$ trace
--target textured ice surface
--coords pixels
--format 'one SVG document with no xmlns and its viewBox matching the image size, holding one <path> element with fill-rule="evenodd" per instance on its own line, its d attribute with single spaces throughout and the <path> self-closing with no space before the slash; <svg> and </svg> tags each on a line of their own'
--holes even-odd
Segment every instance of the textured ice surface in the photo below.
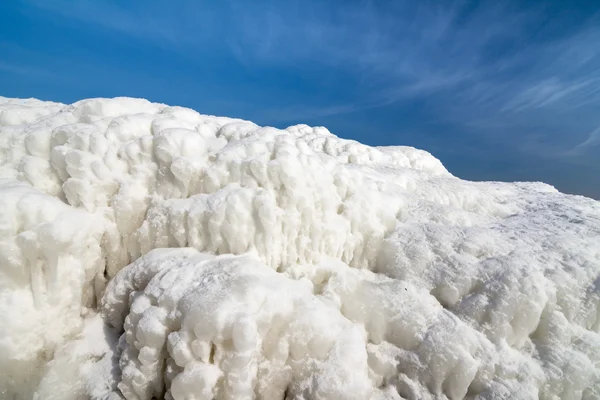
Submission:
<svg viewBox="0 0 600 400">
<path fill-rule="evenodd" d="M 126 98 L 85 100 L 71 105 L 0 97 L 0 397 L 11 399 L 280 399 L 600 399 L 600 201 L 562 194 L 542 183 L 467 182 L 452 176 L 431 154 L 408 147 L 371 147 L 338 138 L 324 128 L 300 125 L 281 130 L 234 119 L 201 115 L 192 110 Z"/>
</svg>

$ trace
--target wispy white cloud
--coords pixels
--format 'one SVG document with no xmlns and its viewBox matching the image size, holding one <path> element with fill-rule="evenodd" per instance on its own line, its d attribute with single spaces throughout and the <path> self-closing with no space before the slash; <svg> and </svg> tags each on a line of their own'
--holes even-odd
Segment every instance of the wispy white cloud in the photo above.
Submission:
<svg viewBox="0 0 600 400">
<path fill-rule="evenodd" d="M 568 82 L 560 82 L 556 76 L 527 87 L 519 93 L 502 108 L 501 111 L 516 112 L 534 108 L 541 108 L 552 105 L 569 98 L 574 95 L 581 94 L 582 91 L 589 90 L 591 85 L 597 85 L 598 79 L 586 79 Z"/>
<path fill-rule="evenodd" d="M 576 32 L 558 40 L 536 41 L 528 37 L 530 27 L 540 23 L 540 9 L 524 10 L 507 5 L 490 3 L 476 7 L 465 1 L 432 3 L 400 1 L 382 6 L 376 2 L 364 1 L 345 3 L 336 7 L 323 3 L 263 1 L 250 2 L 229 0 L 219 8 L 207 2 L 181 1 L 166 8 L 165 3 L 151 0 L 142 4 L 119 5 L 115 3 L 84 0 L 76 2 L 30 0 L 31 4 L 49 11 L 95 24 L 185 53 L 194 53 L 194 47 L 217 41 L 227 45 L 240 61 L 249 66 L 298 67 L 308 64 L 327 66 L 354 73 L 356 80 L 348 83 L 363 86 L 369 96 L 383 104 L 398 99 L 455 88 L 462 100 L 480 101 L 482 96 L 488 101 L 495 100 L 498 109 L 511 112 L 549 106 L 561 100 L 571 99 L 575 94 L 600 96 L 600 58 L 597 44 L 600 39 L 600 26 L 591 22 Z M 502 52 L 501 46 L 512 48 L 499 56 L 493 51 Z"/>
<path fill-rule="evenodd" d="M 567 152 L 568 155 L 575 156 L 579 156 L 589 150 L 596 147 L 600 147 L 600 126 L 594 130 L 590 132 L 585 140 L 575 146 Z M 600 150 L 599 148 L 596 152 L 596 160 L 597 162 L 598 153 Z"/>
<path fill-rule="evenodd" d="M 278 2 L 261 3 L 261 13 L 244 3 L 231 2 L 233 19 L 237 23 L 229 40 L 239 59 L 246 65 L 276 65 L 293 68 L 303 64 L 325 65 L 355 74 L 356 80 L 348 83 L 362 87 L 364 95 L 357 103 L 365 107 L 380 106 L 421 96 L 434 96 L 451 103 L 441 105 L 455 115 L 455 107 L 489 115 L 489 118 L 505 118 L 507 113 L 536 111 L 558 107 L 573 109 L 600 102 L 600 60 L 596 44 L 600 42 L 600 29 L 592 18 L 589 23 L 559 39 L 535 40 L 531 39 L 531 28 L 544 23 L 542 9 L 521 10 L 491 3 L 466 12 L 466 2 L 421 3 L 397 2 L 390 8 L 376 7 L 373 2 L 351 3 L 333 10 L 329 6 L 288 7 L 282 8 Z"/>
<path fill-rule="evenodd" d="M 573 143 L 587 143 L 585 133 L 600 125 L 600 47 L 600 18 L 591 14 L 577 27 L 556 35 L 542 27 L 553 24 L 543 5 L 525 8 L 517 4 L 485 2 L 477 5 L 469 1 L 435 2 L 396 1 L 383 3 L 370 1 L 345 2 L 334 6 L 329 2 L 273 1 L 228 1 L 217 4 L 184 0 L 168 7 L 162 2 L 151 0 L 142 4 L 119 5 L 115 3 L 84 1 L 67 3 L 34 1 L 38 7 L 159 45 L 193 59 L 199 48 L 219 43 L 247 68 L 301 70 L 313 68 L 347 77 L 347 85 L 353 89 L 339 98 L 303 103 L 290 102 L 268 112 L 275 121 L 330 116 L 424 99 L 431 114 L 489 138 L 519 141 L 519 136 L 530 137 L 530 146 L 520 146 L 519 150 L 545 148 L 557 153 L 573 148 Z"/>
</svg>

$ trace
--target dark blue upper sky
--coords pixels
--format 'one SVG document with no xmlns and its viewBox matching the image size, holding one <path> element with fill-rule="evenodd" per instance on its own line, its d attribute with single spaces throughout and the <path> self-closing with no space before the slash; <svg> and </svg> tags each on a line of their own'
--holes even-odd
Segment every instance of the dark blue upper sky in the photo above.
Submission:
<svg viewBox="0 0 600 400">
<path fill-rule="evenodd" d="M 194 108 L 202 113 L 240 117 L 265 125 L 283 127 L 297 123 L 326 126 L 337 135 L 373 145 L 410 145 L 430 151 L 455 175 L 472 180 L 532 180 L 548 182 L 563 191 L 600 198 L 600 1 L 559 1 L 351 1 L 315 0 L 293 1 L 191 1 L 103 1 L 99 0 L 59 1 L 0 1 L 0 96 L 31 97 L 70 103 L 88 97 L 130 96 Z"/>
</svg>

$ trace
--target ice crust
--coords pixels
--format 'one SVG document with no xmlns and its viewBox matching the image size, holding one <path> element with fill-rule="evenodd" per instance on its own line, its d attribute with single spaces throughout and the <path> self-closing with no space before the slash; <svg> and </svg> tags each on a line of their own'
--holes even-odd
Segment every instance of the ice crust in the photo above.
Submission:
<svg viewBox="0 0 600 400">
<path fill-rule="evenodd" d="M 565 195 L 542 183 L 467 182 L 454 177 L 429 153 L 408 147 L 371 147 L 336 137 L 324 128 L 299 125 L 280 130 L 237 119 L 202 115 L 192 110 L 128 98 L 82 100 L 71 105 L 0 97 L 0 397 L 10 399 L 300 399 L 600 399 L 600 202 L 580 196 Z"/>
</svg>

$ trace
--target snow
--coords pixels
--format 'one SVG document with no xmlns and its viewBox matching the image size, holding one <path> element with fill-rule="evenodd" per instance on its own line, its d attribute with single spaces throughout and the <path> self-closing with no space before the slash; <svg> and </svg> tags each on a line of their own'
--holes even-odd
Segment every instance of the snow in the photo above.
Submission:
<svg viewBox="0 0 600 400">
<path fill-rule="evenodd" d="M 371 147 L 337 137 L 324 128 L 299 125 L 280 130 L 236 119 L 202 115 L 192 110 L 128 98 L 82 100 L 71 105 L 0 97 L 0 397 L 11 399 L 336 399 L 600 399 L 600 201 L 563 194 L 542 183 L 467 182 L 453 176 L 429 153 L 409 147 Z"/>
</svg>

